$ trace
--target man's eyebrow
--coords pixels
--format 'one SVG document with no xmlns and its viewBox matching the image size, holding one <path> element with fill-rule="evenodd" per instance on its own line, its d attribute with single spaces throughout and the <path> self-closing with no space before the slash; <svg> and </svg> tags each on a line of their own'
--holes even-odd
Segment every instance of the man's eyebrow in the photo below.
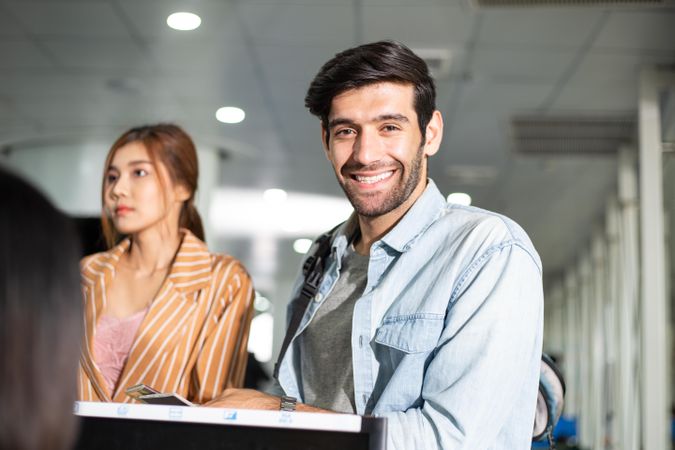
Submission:
<svg viewBox="0 0 675 450">
<path fill-rule="evenodd" d="M 370 121 L 373 122 L 379 122 L 393 120 L 393 121 L 404 122 L 409 123 L 410 121 L 406 115 L 393 113 L 391 114 L 384 114 L 377 116 Z M 336 118 L 328 122 L 328 128 L 331 129 L 339 125 L 352 125 L 356 123 L 353 120 L 345 118 Z"/>
<path fill-rule="evenodd" d="M 331 129 L 339 125 L 353 125 L 355 121 L 345 118 L 336 118 L 331 120 L 330 120 L 328 124 L 328 128 Z"/>
<path fill-rule="evenodd" d="M 410 122 L 407 116 L 406 116 L 402 114 L 386 114 L 378 116 L 375 120 L 378 121 L 383 121 L 392 120 L 402 122 Z"/>
</svg>

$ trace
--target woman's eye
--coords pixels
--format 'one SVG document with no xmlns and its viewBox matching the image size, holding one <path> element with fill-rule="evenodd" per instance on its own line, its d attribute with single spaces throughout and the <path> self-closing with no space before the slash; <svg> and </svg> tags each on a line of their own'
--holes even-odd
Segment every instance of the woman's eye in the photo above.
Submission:
<svg viewBox="0 0 675 450">
<path fill-rule="evenodd" d="M 144 169 L 138 169 L 134 170 L 134 175 L 138 177 L 143 177 L 147 175 L 149 173 Z"/>
<path fill-rule="evenodd" d="M 118 176 L 115 174 L 110 173 L 106 175 L 106 181 L 108 184 L 112 183 L 117 180 Z"/>
</svg>

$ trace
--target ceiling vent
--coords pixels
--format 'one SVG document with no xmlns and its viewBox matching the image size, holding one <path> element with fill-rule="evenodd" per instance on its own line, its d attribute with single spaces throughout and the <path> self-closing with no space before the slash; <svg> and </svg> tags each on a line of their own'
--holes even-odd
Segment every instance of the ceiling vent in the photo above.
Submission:
<svg viewBox="0 0 675 450">
<path fill-rule="evenodd" d="M 634 117 L 574 117 L 522 116 L 512 119 L 511 130 L 515 152 L 524 155 L 612 155 L 616 153 L 620 146 L 635 141 L 636 126 Z"/>
<path fill-rule="evenodd" d="M 603 7 L 610 6 L 634 6 L 647 7 L 651 6 L 656 7 L 671 7 L 675 4 L 675 0 L 470 0 L 475 7 L 483 8 L 529 7 L 548 6 L 572 7 L 597 6 Z"/>
<path fill-rule="evenodd" d="M 450 73 L 452 58 L 452 52 L 448 49 L 418 48 L 412 50 L 425 61 L 432 75 L 436 79 L 444 79 L 449 77 Z"/>
<path fill-rule="evenodd" d="M 445 174 L 449 182 L 454 185 L 469 186 L 485 186 L 492 185 L 496 180 L 498 173 L 497 168 L 492 166 L 472 165 L 460 165 L 454 164 L 445 168 Z"/>
</svg>

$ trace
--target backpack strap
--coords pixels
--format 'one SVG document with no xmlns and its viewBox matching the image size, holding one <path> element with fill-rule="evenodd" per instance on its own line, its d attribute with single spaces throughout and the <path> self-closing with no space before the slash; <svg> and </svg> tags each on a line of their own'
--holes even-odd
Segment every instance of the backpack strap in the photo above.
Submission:
<svg viewBox="0 0 675 450">
<path fill-rule="evenodd" d="M 303 284 L 297 295 L 291 302 L 296 303 L 277 361 L 274 367 L 274 378 L 278 379 L 280 365 L 291 342 L 297 331 L 305 311 L 311 300 L 316 294 L 323 278 L 325 266 L 325 262 L 330 254 L 332 238 L 335 232 L 342 224 L 342 223 L 318 237 L 315 241 L 315 246 L 316 250 L 306 259 L 303 265 L 302 271 L 304 278 Z"/>
</svg>

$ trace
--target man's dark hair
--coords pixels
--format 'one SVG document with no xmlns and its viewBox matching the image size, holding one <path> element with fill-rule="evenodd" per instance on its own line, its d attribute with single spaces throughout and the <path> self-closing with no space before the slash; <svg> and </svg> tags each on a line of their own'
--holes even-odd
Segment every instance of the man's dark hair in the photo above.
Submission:
<svg viewBox="0 0 675 450">
<path fill-rule="evenodd" d="M 425 131 L 435 109 L 435 85 L 425 62 L 403 44 L 393 41 L 380 41 L 348 49 L 335 55 L 331 60 L 324 64 L 311 83 L 305 98 L 305 105 L 311 113 L 319 117 L 324 127 L 328 129 L 328 118 L 333 98 L 348 90 L 376 83 L 385 82 L 412 84 L 414 89 L 414 106 L 418 119 L 418 124 L 424 140 Z"/>
</svg>

